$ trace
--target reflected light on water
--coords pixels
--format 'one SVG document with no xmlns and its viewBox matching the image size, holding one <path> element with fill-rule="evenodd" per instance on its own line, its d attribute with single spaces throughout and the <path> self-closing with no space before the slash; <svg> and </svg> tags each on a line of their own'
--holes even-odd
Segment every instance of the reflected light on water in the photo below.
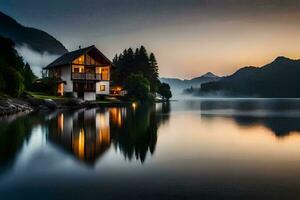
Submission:
<svg viewBox="0 0 300 200">
<path fill-rule="evenodd" d="M 133 102 L 132 105 L 133 110 L 136 110 L 137 106 L 137 103 Z"/>
<path fill-rule="evenodd" d="M 122 119 L 122 115 L 124 110 L 120 108 L 111 108 L 110 110 L 109 108 L 109 113 L 111 117 L 112 122 L 116 124 L 120 127 L 122 127 L 123 124 Z"/>
<path fill-rule="evenodd" d="M 80 193 L 87 197 L 111 197 L 118 200 L 121 195 L 128 199 L 141 199 L 141 194 L 155 200 L 162 194 L 166 194 L 166 199 L 170 197 L 181 199 L 200 199 L 204 196 L 208 199 L 216 199 L 216 193 L 222 199 L 261 199 L 278 199 L 278 197 L 287 197 L 281 199 L 298 199 L 300 179 L 300 117 L 297 113 L 300 109 L 300 101 L 242 100 L 208 101 L 174 102 L 148 107 L 130 105 L 125 108 L 96 108 L 45 114 L 34 114 L 9 122 L 0 123 L 0 146 L 1 164 L 6 170 L 0 170 L 0 189 L 7 195 L 18 194 L 14 191 L 22 192 L 19 187 L 29 194 L 37 194 L 27 185 L 32 185 L 40 191 L 44 190 L 50 194 L 56 194 L 56 190 L 67 196 Z"/>
<path fill-rule="evenodd" d="M 64 121 L 64 117 L 63 113 L 60 113 L 58 116 L 57 121 L 58 119 L 58 128 L 61 134 L 62 132 L 63 134 Z"/>
<path fill-rule="evenodd" d="M 103 146 L 109 146 L 110 144 L 110 130 L 109 117 L 109 113 L 107 112 L 105 113 L 97 113 L 96 116 L 96 121 L 98 133 L 97 148 L 101 148 Z"/>
<path fill-rule="evenodd" d="M 77 158 L 84 159 L 85 153 L 85 135 L 84 130 L 85 129 L 81 128 L 78 135 L 74 137 L 73 141 L 73 145 L 74 153 L 79 157 Z"/>
</svg>

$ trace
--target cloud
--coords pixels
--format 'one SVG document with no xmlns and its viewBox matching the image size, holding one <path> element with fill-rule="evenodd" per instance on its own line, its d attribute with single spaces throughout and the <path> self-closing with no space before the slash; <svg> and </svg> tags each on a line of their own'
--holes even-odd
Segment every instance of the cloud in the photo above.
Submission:
<svg viewBox="0 0 300 200">
<path fill-rule="evenodd" d="M 21 56 L 23 57 L 24 61 L 25 62 L 29 63 L 30 66 L 33 71 L 37 76 L 41 77 L 41 72 L 42 68 L 46 66 L 60 56 L 61 55 L 56 55 L 50 54 L 47 52 L 40 53 L 35 51 L 30 48 L 25 44 L 25 45 L 20 46 L 16 46 L 16 49 Z"/>
</svg>

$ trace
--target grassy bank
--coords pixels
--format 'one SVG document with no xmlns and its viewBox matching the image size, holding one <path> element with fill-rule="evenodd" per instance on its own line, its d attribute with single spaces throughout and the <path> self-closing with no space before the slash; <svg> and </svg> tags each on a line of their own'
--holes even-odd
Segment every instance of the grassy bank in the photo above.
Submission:
<svg viewBox="0 0 300 200">
<path fill-rule="evenodd" d="M 64 100 L 70 99 L 70 98 L 62 96 L 60 96 L 48 95 L 44 93 L 32 92 L 28 92 L 31 96 L 37 99 L 45 100 L 46 99 L 50 99 L 55 100 L 60 99 L 58 100 L 62 100 L 66 99 Z"/>
<path fill-rule="evenodd" d="M 85 102 L 84 105 L 89 106 L 105 106 L 109 107 L 114 106 L 126 106 L 131 104 L 133 102 L 129 101 L 127 101 L 116 99 L 118 98 L 105 97 L 104 99 L 92 101 Z M 44 93 L 32 92 L 27 92 L 34 98 L 40 100 L 52 100 L 58 104 L 58 106 L 67 106 L 70 101 L 74 100 L 74 98 L 61 96 L 49 95 Z"/>
</svg>

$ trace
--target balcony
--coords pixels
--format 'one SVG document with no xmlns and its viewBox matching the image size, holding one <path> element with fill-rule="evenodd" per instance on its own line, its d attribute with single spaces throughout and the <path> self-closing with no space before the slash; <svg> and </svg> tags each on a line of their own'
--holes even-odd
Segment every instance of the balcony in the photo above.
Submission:
<svg viewBox="0 0 300 200">
<path fill-rule="evenodd" d="M 91 73 L 72 73 L 72 79 L 75 80 L 88 80 L 99 81 L 103 80 L 101 76 L 101 74 Z"/>
</svg>

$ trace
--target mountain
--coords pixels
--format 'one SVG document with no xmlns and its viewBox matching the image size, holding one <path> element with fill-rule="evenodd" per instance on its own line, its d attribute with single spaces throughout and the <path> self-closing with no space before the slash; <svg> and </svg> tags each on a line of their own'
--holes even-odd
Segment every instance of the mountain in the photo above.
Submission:
<svg viewBox="0 0 300 200">
<path fill-rule="evenodd" d="M 204 75 L 187 80 L 183 80 L 176 78 L 160 78 L 161 82 L 168 83 L 170 86 L 172 91 L 176 90 L 181 93 L 183 90 L 191 87 L 198 88 L 200 88 L 201 84 L 208 82 L 215 81 L 219 80 L 220 78 L 221 77 L 217 76 L 210 72 L 209 72 L 205 74 Z"/>
<path fill-rule="evenodd" d="M 188 81 L 191 86 L 196 87 L 201 87 L 199 86 L 203 83 L 214 81 L 216 81 L 220 79 L 220 77 L 219 77 L 214 74 L 210 72 L 207 73 L 199 77 L 194 78 Z"/>
<path fill-rule="evenodd" d="M 233 74 L 229 76 L 214 82 L 203 84 L 201 89 L 201 93 L 216 92 L 223 92 L 228 95 L 232 96 L 267 97 L 300 97 L 300 60 L 294 60 L 284 57 L 278 57 L 271 63 L 261 67 L 253 67 L 253 66 L 241 68 Z"/>
<path fill-rule="evenodd" d="M 59 55 L 68 52 L 66 48 L 64 47 L 62 43 L 57 40 L 52 36 L 45 32 L 34 28 L 26 27 L 18 23 L 17 21 L 1 12 L 0 13 L 0 35 L 4 37 L 9 38 L 14 41 L 17 45 L 21 45 L 26 44 L 31 48 L 36 51 L 40 53 L 47 52 L 51 54 L 57 54 Z"/>
</svg>

